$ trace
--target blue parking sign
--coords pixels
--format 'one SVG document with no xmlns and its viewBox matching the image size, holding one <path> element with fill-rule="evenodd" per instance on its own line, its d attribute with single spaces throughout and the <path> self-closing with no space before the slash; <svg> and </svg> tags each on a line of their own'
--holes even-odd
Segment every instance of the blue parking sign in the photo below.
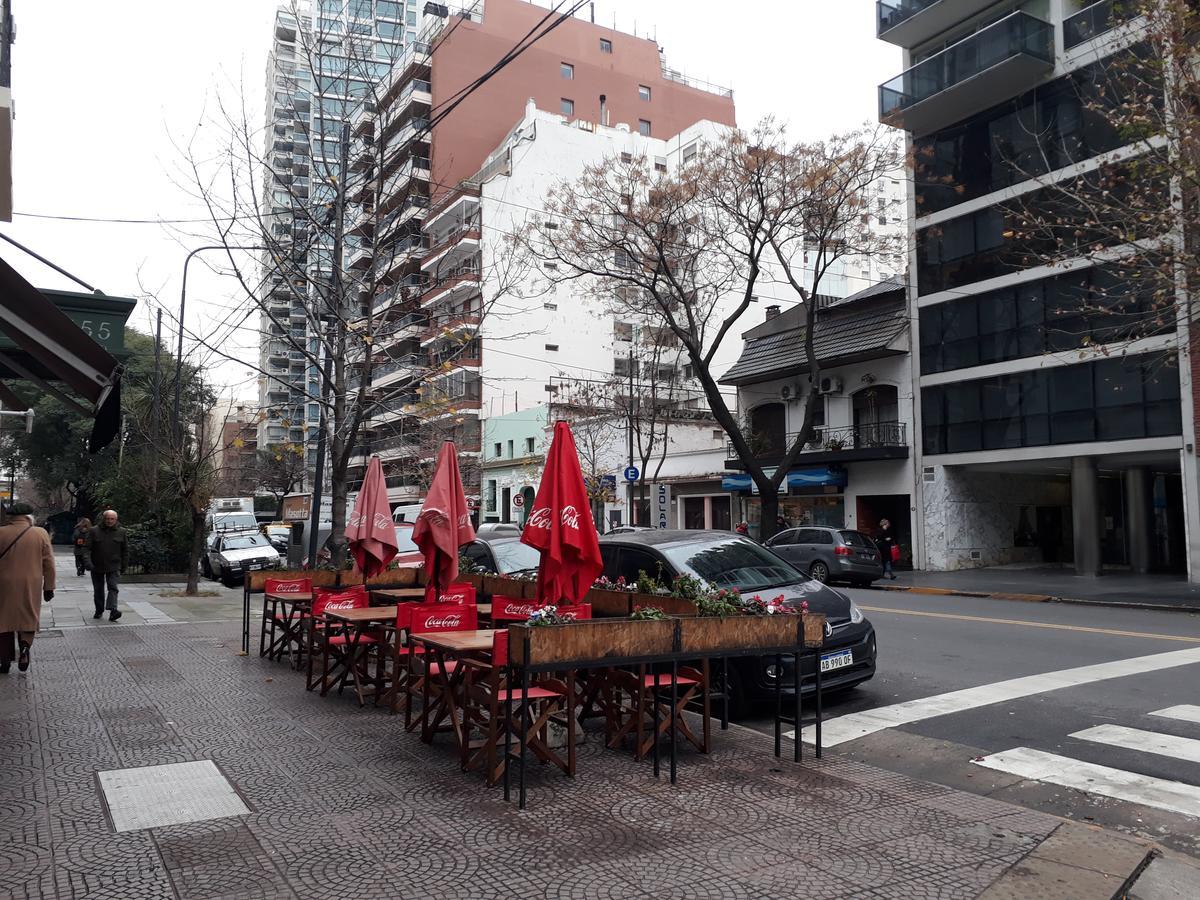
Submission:
<svg viewBox="0 0 1200 900">
<path fill-rule="evenodd" d="M 634 466 L 629 466 L 624 471 L 624 477 L 627 482 L 634 482 L 638 480 L 640 473 L 639 469 Z"/>
</svg>

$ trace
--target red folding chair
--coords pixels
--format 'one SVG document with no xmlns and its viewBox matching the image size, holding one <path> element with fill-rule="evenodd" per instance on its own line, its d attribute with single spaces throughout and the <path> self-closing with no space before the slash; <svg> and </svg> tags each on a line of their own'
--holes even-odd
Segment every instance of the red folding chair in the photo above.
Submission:
<svg viewBox="0 0 1200 900">
<path fill-rule="evenodd" d="M 476 590 L 473 585 L 462 583 L 453 583 L 438 597 L 436 602 L 443 603 L 453 603 L 471 605 L 476 605 Z"/>
<path fill-rule="evenodd" d="M 359 585 L 342 589 L 315 589 L 310 615 L 306 618 L 308 664 L 306 689 L 310 691 L 319 686 L 324 697 L 335 682 L 341 688 L 349 674 L 350 650 L 350 637 L 347 628 L 340 627 L 326 619 L 326 612 L 332 609 L 350 609 L 365 608 L 369 606 L 369 597 L 364 586 Z M 314 661 L 319 651 L 323 664 L 319 678 L 314 673 Z M 373 635 L 363 635 L 362 642 L 369 644 L 378 642 L 379 638 Z M 335 664 L 332 672 L 330 668 L 331 655 Z M 337 682 L 331 676 L 340 672 Z"/>
<path fill-rule="evenodd" d="M 457 729 L 457 723 L 453 721 L 455 701 L 453 694 L 461 682 L 458 660 L 448 658 L 445 652 L 429 646 L 424 653 L 409 651 L 408 658 L 409 675 L 405 687 L 406 700 L 405 723 L 406 730 L 413 731 L 419 723 L 422 731 L 422 739 L 429 741 L 439 728 L 447 718 L 451 718 L 449 729 Z M 475 605 L 451 603 L 415 604 L 411 616 L 409 635 L 417 634 L 476 630 L 478 626 L 478 611 Z M 414 716 L 413 701 L 417 696 L 421 697 L 422 705 L 419 719 Z"/>
<path fill-rule="evenodd" d="M 301 620 L 304 614 L 304 606 L 312 597 L 312 578 L 290 579 L 269 579 L 265 580 L 260 641 L 260 655 L 273 660 L 281 659 L 285 652 L 290 655 L 294 644 L 298 653 L 302 648 Z"/>
<path fill-rule="evenodd" d="M 534 680 L 527 691 L 511 684 L 507 670 L 509 659 L 509 630 L 495 631 L 490 663 L 464 660 L 465 678 L 463 713 L 463 735 L 460 760 L 463 770 L 483 768 L 487 785 L 494 785 L 502 779 L 509 756 L 505 749 L 508 734 L 514 734 L 518 743 L 523 732 L 528 750 L 545 763 L 553 764 L 569 776 L 574 776 L 576 761 L 576 734 L 573 673 L 568 673 L 564 679 L 545 677 Z M 564 728 L 567 736 L 565 755 L 550 746 L 549 727 L 552 722 Z M 480 739 L 472 740 L 477 730 L 481 735 Z"/>
</svg>

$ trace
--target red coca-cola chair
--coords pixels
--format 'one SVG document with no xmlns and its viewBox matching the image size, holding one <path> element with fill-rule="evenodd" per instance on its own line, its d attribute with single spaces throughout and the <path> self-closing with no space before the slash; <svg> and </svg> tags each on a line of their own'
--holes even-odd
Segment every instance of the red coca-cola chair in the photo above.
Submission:
<svg viewBox="0 0 1200 900">
<path fill-rule="evenodd" d="M 344 609 L 365 608 L 369 606 L 369 597 L 364 586 L 360 585 L 341 589 L 318 588 L 314 590 L 311 610 L 304 620 L 306 634 L 307 668 L 306 689 L 311 691 L 320 686 L 323 697 L 335 683 L 341 688 L 349 671 L 347 649 L 349 638 L 344 628 L 337 627 L 326 619 L 326 612 L 330 609 Z M 378 635 L 363 635 L 362 642 L 369 645 L 378 642 Z M 321 661 L 321 672 L 317 676 L 315 662 L 319 654 Z"/>
<path fill-rule="evenodd" d="M 488 786 L 496 785 L 503 776 L 508 757 L 505 750 L 506 736 L 511 734 L 510 742 L 519 742 L 523 730 L 529 751 L 543 762 L 554 765 L 569 776 L 574 777 L 576 764 L 576 723 L 574 714 L 574 673 L 566 673 L 564 678 L 544 677 L 534 680 L 527 691 L 511 683 L 508 668 L 509 630 L 503 629 L 495 631 L 490 661 L 465 660 L 463 727 L 460 761 L 464 771 L 481 768 Z M 566 746 L 561 751 L 550 746 L 549 731 L 552 723 L 566 730 Z M 578 618 L 590 618 L 590 604 L 585 613 Z"/>
<path fill-rule="evenodd" d="M 405 726 L 407 731 L 412 731 L 420 724 L 423 740 L 431 740 L 434 732 L 448 729 L 440 727 L 454 713 L 454 700 L 452 693 L 460 684 L 461 676 L 458 672 L 459 660 L 450 658 L 444 651 L 423 652 L 413 645 L 412 635 L 458 631 L 475 631 L 478 627 L 478 610 L 474 604 L 444 603 L 436 602 L 415 604 L 408 622 L 409 652 L 406 659 L 408 670 L 404 685 L 405 705 Z M 419 696 L 421 700 L 420 717 L 415 715 L 414 702 Z M 455 727 L 452 720 L 449 727 Z"/>
<path fill-rule="evenodd" d="M 260 655 L 273 660 L 280 660 L 286 652 L 291 657 L 293 646 L 298 653 L 302 649 L 300 624 L 306 607 L 312 598 L 312 582 L 310 578 L 292 579 L 273 579 L 267 578 L 264 587 L 260 642 Z"/>
</svg>

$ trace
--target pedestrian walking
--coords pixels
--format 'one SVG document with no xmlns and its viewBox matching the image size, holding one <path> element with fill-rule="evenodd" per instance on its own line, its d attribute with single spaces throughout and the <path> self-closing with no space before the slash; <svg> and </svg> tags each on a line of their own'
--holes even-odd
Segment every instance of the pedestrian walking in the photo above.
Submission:
<svg viewBox="0 0 1200 900">
<path fill-rule="evenodd" d="M 736 534 L 747 536 L 750 534 L 748 522 L 744 521 L 740 521 L 735 527 Z"/>
<path fill-rule="evenodd" d="M 86 552 L 87 536 L 93 525 L 88 517 L 81 517 L 78 521 L 73 532 L 74 555 L 77 573 L 77 577 L 82 577 L 89 566 Z"/>
<path fill-rule="evenodd" d="M 53 552 L 49 536 L 45 529 L 34 527 L 31 506 L 19 502 L 12 505 L 7 523 L 0 527 L 0 674 L 8 674 L 14 655 L 18 661 L 18 669 L 23 672 L 29 668 L 31 644 L 39 627 L 41 604 L 54 598 L 55 569 Z M 14 635 L 17 641 L 16 654 L 13 645 Z"/>
<path fill-rule="evenodd" d="M 127 565 L 127 541 L 125 531 L 118 525 L 118 514 L 109 508 L 101 514 L 99 525 L 92 527 L 88 532 L 86 550 L 90 564 L 95 606 L 94 619 L 99 619 L 107 607 L 110 621 L 117 621 L 123 616 L 117 605 L 119 589 L 119 576 L 124 573 Z"/>
<path fill-rule="evenodd" d="M 883 569 L 884 576 L 892 580 L 896 578 L 893 568 L 893 564 L 898 555 L 898 545 L 890 521 L 885 518 L 880 520 L 878 530 L 875 536 L 875 541 L 882 557 Z"/>
</svg>

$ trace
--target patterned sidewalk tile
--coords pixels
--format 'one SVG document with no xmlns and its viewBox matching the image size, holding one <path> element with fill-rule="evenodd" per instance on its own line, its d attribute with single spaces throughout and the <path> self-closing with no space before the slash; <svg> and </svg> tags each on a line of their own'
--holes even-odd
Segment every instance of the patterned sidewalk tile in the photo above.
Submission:
<svg viewBox="0 0 1200 900">
<path fill-rule="evenodd" d="M 427 747 L 384 710 L 360 709 L 350 696 L 321 698 L 303 691 L 303 673 L 238 653 L 238 625 L 226 623 L 64 629 L 61 636 L 38 641 L 38 659 L 29 676 L 0 683 L 0 897 L 70 900 L 77 898 L 440 898 L 447 900 L 603 900 L 607 898 L 976 897 L 1054 830 L 1057 819 L 845 760 L 834 752 L 796 764 L 771 757 L 770 741 L 744 730 L 715 731 L 713 754 L 681 753 L 677 786 L 626 751 L 608 750 L 595 732 L 582 733 L 576 779 L 534 762 L 527 772 L 530 805 L 523 813 L 475 773 L 462 773 L 448 736 Z M 248 810 L 241 816 L 117 833 L 100 791 L 102 771 L 213 762 Z"/>
</svg>

